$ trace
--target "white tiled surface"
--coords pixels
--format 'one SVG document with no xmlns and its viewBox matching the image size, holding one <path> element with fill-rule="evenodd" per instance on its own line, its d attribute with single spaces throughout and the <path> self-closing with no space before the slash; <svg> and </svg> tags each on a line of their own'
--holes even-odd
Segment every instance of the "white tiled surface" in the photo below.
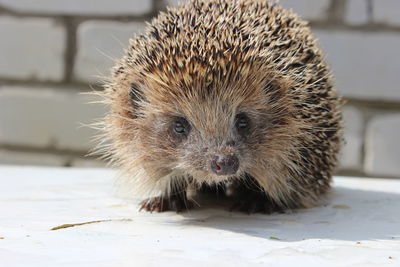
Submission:
<svg viewBox="0 0 400 267">
<path fill-rule="evenodd" d="M 248 215 L 216 209 L 202 209 L 180 214 L 169 212 L 163 214 L 138 212 L 136 204 L 116 198 L 112 193 L 114 172 L 109 170 L 18 167 L 0 167 L 0 257 L 2 265 L 11 267 L 18 266 L 222 266 L 246 266 L 250 265 L 287 266 L 301 265 L 306 266 L 381 266 L 385 265 L 400 266 L 400 180 L 336 178 L 332 196 L 328 205 L 289 214 L 259 215 Z M 70 223 L 79 223 L 100 220 L 110 220 L 52 231 L 53 227 Z"/>
</svg>

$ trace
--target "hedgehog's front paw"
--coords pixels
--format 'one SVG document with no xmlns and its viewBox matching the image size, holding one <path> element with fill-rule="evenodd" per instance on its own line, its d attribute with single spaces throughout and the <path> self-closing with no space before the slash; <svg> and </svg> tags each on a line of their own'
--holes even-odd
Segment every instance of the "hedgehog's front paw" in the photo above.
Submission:
<svg viewBox="0 0 400 267">
<path fill-rule="evenodd" d="M 268 198 L 264 193 L 260 192 L 253 192 L 247 191 L 246 194 L 240 194 L 235 196 L 233 204 L 230 208 L 230 211 L 238 211 L 248 213 L 246 214 L 259 213 L 270 214 L 279 211 L 283 211 L 279 207 Z"/>
<path fill-rule="evenodd" d="M 144 210 L 152 212 L 154 211 L 161 212 L 166 210 L 166 206 L 167 206 L 166 200 L 161 197 L 152 197 L 154 198 L 150 198 L 143 200 L 140 204 L 140 211 L 144 209 Z"/>
<path fill-rule="evenodd" d="M 186 196 L 178 195 L 173 195 L 175 196 L 164 197 L 160 196 L 147 199 L 141 202 L 140 205 L 141 206 L 140 210 L 144 210 L 152 212 L 176 211 L 177 213 L 183 211 L 190 209 L 193 207 L 193 201 L 187 199 Z"/>
<path fill-rule="evenodd" d="M 240 197 L 239 199 L 235 200 L 231 207 L 230 206 L 230 211 L 238 211 L 250 214 L 255 213 L 264 213 L 268 214 L 271 213 L 268 203 L 264 200 L 257 198 L 253 198 L 253 199 L 246 197 L 247 198 Z"/>
</svg>

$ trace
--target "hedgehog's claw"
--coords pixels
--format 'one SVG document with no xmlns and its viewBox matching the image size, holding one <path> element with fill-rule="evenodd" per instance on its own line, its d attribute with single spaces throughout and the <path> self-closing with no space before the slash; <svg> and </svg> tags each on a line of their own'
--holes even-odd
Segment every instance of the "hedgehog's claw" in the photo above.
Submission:
<svg viewBox="0 0 400 267">
<path fill-rule="evenodd" d="M 140 203 L 140 207 L 139 211 L 143 210 L 151 212 L 155 211 L 157 212 L 161 212 L 167 210 L 167 202 L 164 198 L 160 197 L 152 197 L 154 198 L 150 198 L 146 199 Z"/>
<path fill-rule="evenodd" d="M 139 211 L 143 210 L 151 212 L 177 211 L 177 213 L 191 209 L 193 206 L 193 202 L 181 194 L 177 195 L 175 195 L 168 197 L 161 197 L 161 196 L 149 198 L 141 202 Z"/>
</svg>

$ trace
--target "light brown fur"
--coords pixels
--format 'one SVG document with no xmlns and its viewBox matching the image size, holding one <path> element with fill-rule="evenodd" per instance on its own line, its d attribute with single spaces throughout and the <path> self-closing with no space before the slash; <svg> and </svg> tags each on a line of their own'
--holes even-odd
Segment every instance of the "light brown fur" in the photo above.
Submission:
<svg viewBox="0 0 400 267">
<path fill-rule="evenodd" d="M 293 13 L 270 1 L 264 0 L 253 1 L 249 0 L 193 0 L 181 6 L 170 9 L 153 20 L 145 33 L 132 39 L 125 56 L 118 63 L 102 95 L 110 110 L 102 125 L 104 133 L 99 151 L 106 153 L 114 164 L 123 170 L 122 174 L 132 187 L 145 196 L 157 192 L 167 198 L 170 187 L 192 184 L 196 185 L 222 183 L 234 178 L 245 183 L 248 176 L 253 177 L 262 191 L 282 209 L 313 206 L 328 189 L 341 141 L 342 120 L 340 110 L 340 100 L 333 85 L 332 78 L 319 47 L 306 23 Z M 216 153 L 240 155 L 240 165 L 237 175 L 220 177 L 211 173 L 207 159 Z M 242 112 L 248 114 L 253 125 L 246 142 L 227 146 L 226 141 L 237 139 L 232 128 L 236 114 Z M 175 116 L 186 118 L 195 130 L 184 142 L 177 142 L 169 133 L 169 127 Z"/>
</svg>

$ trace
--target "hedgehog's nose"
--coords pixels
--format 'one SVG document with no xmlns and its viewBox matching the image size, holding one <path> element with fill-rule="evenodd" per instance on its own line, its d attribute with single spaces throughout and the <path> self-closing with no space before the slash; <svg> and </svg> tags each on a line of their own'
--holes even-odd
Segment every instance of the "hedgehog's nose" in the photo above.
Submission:
<svg viewBox="0 0 400 267">
<path fill-rule="evenodd" d="M 211 168 L 214 173 L 218 175 L 232 175 L 236 173 L 239 167 L 239 161 L 236 155 L 215 155 L 212 160 L 211 163 Z"/>
</svg>

